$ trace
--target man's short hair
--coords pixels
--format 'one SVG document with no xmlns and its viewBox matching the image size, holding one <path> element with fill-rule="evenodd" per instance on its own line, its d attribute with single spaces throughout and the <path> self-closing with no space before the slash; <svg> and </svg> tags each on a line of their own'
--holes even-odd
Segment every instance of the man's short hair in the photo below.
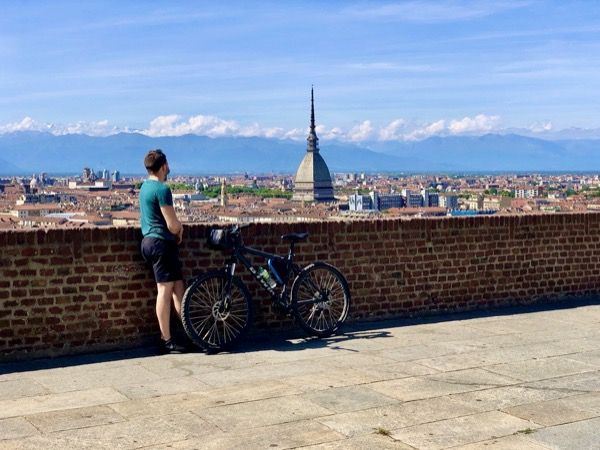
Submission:
<svg viewBox="0 0 600 450">
<path fill-rule="evenodd" d="M 158 172 L 163 165 L 167 162 L 166 156 L 161 149 L 153 149 L 155 150 L 150 150 L 147 154 L 144 159 L 144 164 L 146 168 L 149 173 L 154 173 Z"/>
</svg>

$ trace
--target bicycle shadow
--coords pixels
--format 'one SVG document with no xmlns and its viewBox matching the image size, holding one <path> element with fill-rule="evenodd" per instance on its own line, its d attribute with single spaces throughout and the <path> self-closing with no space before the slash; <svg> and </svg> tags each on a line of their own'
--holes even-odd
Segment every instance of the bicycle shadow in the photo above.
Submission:
<svg viewBox="0 0 600 450">
<path fill-rule="evenodd" d="M 376 339 L 389 338 L 393 336 L 389 331 L 381 330 L 347 330 L 335 335 L 324 338 L 308 337 L 300 332 L 284 332 L 270 333 L 267 337 L 259 334 L 252 335 L 242 343 L 238 343 L 235 348 L 227 352 L 231 354 L 246 353 L 271 350 L 272 351 L 298 351 L 323 348 L 327 347 L 334 350 L 354 351 L 359 352 L 359 349 L 352 348 L 352 345 L 344 346 L 344 344 L 351 344 L 354 340 Z"/>
</svg>

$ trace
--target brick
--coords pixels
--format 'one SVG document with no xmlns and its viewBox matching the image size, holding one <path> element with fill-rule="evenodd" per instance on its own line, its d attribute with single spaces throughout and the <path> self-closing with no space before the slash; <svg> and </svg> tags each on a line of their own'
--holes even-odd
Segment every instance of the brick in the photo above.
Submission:
<svg viewBox="0 0 600 450">
<path fill-rule="evenodd" d="M 50 258 L 50 264 L 55 265 L 68 265 L 73 264 L 73 258 L 71 257 L 54 257 Z"/>
</svg>

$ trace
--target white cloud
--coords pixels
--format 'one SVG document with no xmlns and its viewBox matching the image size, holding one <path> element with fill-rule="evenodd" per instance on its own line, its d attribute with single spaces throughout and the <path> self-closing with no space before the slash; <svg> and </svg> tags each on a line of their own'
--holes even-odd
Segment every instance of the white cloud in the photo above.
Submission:
<svg viewBox="0 0 600 450">
<path fill-rule="evenodd" d="M 179 136 L 187 134 L 193 134 L 214 137 L 238 136 L 243 137 L 261 137 L 282 139 L 287 138 L 294 138 L 298 135 L 297 130 L 286 131 L 282 128 L 276 127 L 262 127 L 256 123 L 244 127 L 234 120 L 226 120 L 214 116 L 200 115 L 190 117 L 186 120 L 178 115 L 166 115 L 157 117 L 151 121 L 148 128 L 142 131 L 146 135 L 154 137 L 163 136 Z"/>
<path fill-rule="evenodd" d="M 115 134 L 122 131 L 129 132 L 127 128 L 123 129 L 110 125 L 108 121 L 104 120 L 93 122 L 86 122 L 82 121 L 65 125 L 61 124 L 54 124 L 39 122 L 28 116 L 17 122 L 0 125 L 0 134 L 24 131 L 29 131 L 48 132 L 55 135 L 78 134 L 84 134 L 92 136 L 105 136 Z"/>
<path fill-rule="evenodd" d="M 396 140 L 401 140 L 407 124 L 404 119 L 396 119 L 380 129 L 379 132 L 379 140 L 385 141 Z"/>
<path fill-rule="evenodd" d="M 316 133 L 320 138 L 328 140 L 345 140 L 346 136 L 345 132 L 339 127 L 328 128 L 323 125 L 317 125 L 315 128 Z M 303 137 L 307 137 L 308 129 L 303 135 Z"/>
<path fill-rule="evenodd" d="M 91 136 L 106 136 L 116 134 L 120 132 L 130 132 L 130 128 L 120 128 L 109 124 L 108 119 L 95 122 L 79 122 L 72 124 L 68 124 L 61 127 L 51 126 L 52 131 L 56 134 L 85 134 Z"/>
<path fill-rule="evenodd" d="M 552 122 L 536 122 L 528 127 L 529 131 L 530 131 L 534 133 L 540 133 L 553 131 L 554 128 Z"/>
<path fill-rule="evenodd" d="M 20 121 L 6 124 L 0 126 L 0 133 L 2 134 L 23 131 L 49 131 L 46 125 L 38 122 L 31 118 L 27 116 Z"/>
<path fill-rule="evenodd" d="M 287 139 L 298 140 L 305 138 L 306 138 L 307 134 L 306 130 L 296 128 L 293 129 L 288 131 L 284 133 L 283 139 Z"/>
<path fill-rule="evenodd" d="M 472 118 L 468 117 L 458 120 L 451 120 L 448 130 L 451 134 L 480 133 L 486 133 L 497 129 L 499 121 L 499 116 L 489 116 L 482 114 L 480 114 Z"/>
<path fill-rule="evenodd" d="M 430 137 L 435 135 L 439 135 L 443 134 L 446 129 L 445 120 L 440 120 L 430 124 L 414 129 L 408 133 L 403 135 L 403 139 L 409 141 L 422 140 Z"/>
<path fill-rule="evenodd" d="M 372 138 L 373 130 L 374 130 L 370 120 L 366 120 L 361 123 L 355 126 L 348 132 L 346 136 L 347 140 L 353 141 L 355 142 L 368 140 Z"/>
<path fill-rule="evenodd" d="M 165 115 L 157 117 L 150 122 L 149 128 L 143 131 L 144 134 L 154 137 L 163 136 L 179 136 L 187 134 L 194 134 L 205 135 L 211 137 L 218 137 L 227 136 L 238 133 L 240 128 L 238 124 L 234 121 L 228 121 L 212 116 L 199 115 L 190 117 L 187 121 L 182 119 L 180 115 Z"/>
</svg>

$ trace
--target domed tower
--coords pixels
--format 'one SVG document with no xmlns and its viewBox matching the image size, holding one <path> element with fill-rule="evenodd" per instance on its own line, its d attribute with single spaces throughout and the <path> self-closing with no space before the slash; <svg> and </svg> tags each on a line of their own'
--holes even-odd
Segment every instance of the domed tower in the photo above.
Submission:
<svg viewBox="0 0 600 450">
<path fill-rule="evenodd" d="M 327 165 L 319 152 L 318 138 L 315 129 L 314 92 L 311 87 L 311 116 L 310 129 L 307 141 L 307 150 L 305 155 L 297 170 L 294 183 L 294 191 L 293 200 L 326 202 L 335 200 L 331 176 Z"/>
<path fill-rule="evenodd" d="M 37 178 L 34 174 L 31 179 L 29 185 L 31 194 L 32 193 L 37 193 L 38 190 L 40 186 Z"/>
</svg>

